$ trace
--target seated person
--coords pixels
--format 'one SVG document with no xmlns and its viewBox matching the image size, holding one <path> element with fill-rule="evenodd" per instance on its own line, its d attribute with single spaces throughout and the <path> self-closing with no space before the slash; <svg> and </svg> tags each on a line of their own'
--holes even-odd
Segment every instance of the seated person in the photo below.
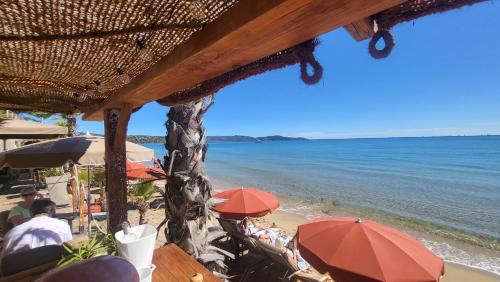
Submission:
<svg viewBox="0 0 500 282">
<path fill-rule="evenodd" d="M 241 224 L 242 233 L 247 236 L 251 236 L 260 240 L 266 241 L 270 241 L 272 246 L 274 246 L 278 237 L 276 233 L 270 228 L 274 226 L 275 225 L 267 226 L 257 225 L 253 220 L 244 218 Z"/>
<path fill-rule="evenodd" d="M 32 249 L 43 246 L 60 244 L 72 240 L 72 234 L 69 226 L 66 222 L 53 218 L 55 215 L 55 203 L 48 199 L 42 199 L 36 200 L 31 204 L 30 210 L 33 218 L 15 227 L 6 234 L 3 239 L 4 241 L 2 256 L 18 252 Z"/>
<path fill-rule="evenodd" d="M 18 203 L 18 204 L 10 210 L 7 221 L 11 223 L 16 226 L 29 220 L 32 216 L 30 210 L 31 205 L 35 200 L 38 193 L 34 187 L 26 187 L 21 190 L 21 196 L 23 201 Z"/>
<path fill-rule="evenodd" d="M 301 256 L 298 249 L 297 248 L 297 237 L 295 236 L 290 240 L 289 239 L 288 243 L 285 248 L 288 256 L 289 260 L 295 264 L 301 271 L 305 271 L 310 270 L 310 266 L 308 262 L 305 261 Z"/>
</svg>

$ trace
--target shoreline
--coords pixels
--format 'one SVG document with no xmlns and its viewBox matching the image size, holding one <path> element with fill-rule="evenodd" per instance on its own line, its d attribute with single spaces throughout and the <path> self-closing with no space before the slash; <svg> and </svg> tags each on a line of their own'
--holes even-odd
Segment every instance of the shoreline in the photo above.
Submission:
<svg viewBox="0 0 500 282">
<path fill-rule="evenodd" d="M 445 274 L 440 281 L 444 282 L 500 282 L 500 276 L 485 270 L 445 260 Z M 276 225 L 288 234 L 293 235 L 296 230 L 297 226 L 307 221 L 303 216 L 296 214 L 280 210 L 277 211 L 264 217 L 263 216 L 264 221 L 270 223 L 276 223 Z"/>
<path fill-rule="evenodd" d="M 448 233 L 439 226 L 432 224 L 423 223 L 407 218 L 369 209 L 337 204 L 316 202 L 305 199 L 298 199 L 292 196 L 276 194 L 280 201 L 280 208 L 272 214 L 263 217 L 267 221 L 274 222 L 287 233 L 293 235 L 297 226 L 310 219 L 321 216 L 357 216 L 374 220 L 402 231 L 418 239 L 446 262 L 446 269 L 451 271 L 442 281 L 452 282 L 481 281 L 500 281 L 500 252 L 496 244 L 490 248 L 485 247 L 482 242 L 478 242 L 464 236 L 466 240 Z M 216 179 L 211 179 L 215 191 L 222 191 L 236 186 L 226 182 L 222 182 Z"/>
</svg>

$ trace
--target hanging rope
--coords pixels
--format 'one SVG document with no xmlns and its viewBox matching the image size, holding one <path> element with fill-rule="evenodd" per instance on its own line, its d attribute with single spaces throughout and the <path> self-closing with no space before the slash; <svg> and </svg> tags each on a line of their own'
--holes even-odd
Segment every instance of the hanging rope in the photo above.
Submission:
<svg viewBox="0 0 500 282">
<path fill-rule="evenodd" d="M 323 69 L 319 62 L 315 58 L 313 53 L 313 49 L 306 49 L 308 53 L 304 52 L 299 53 L 300 60 L 300 64 L 301 78 L 303 82 L 309 85 L 317 84 L 322 77 Z M 312 74 L 309 74 L 307 67 L 308 63 L 312 68 Z"/>
<path fill-rule="evenodd" d="M 382 59 L 388 57 L 391 53 L 395 45 L 393 36 L 392 35 L 388 30 L 378 30 L 373 36 L 369 44 L 369 52 L 372 57 L 376 59 Z M 383 39 L 385 45 L 383 49 L 377 49 L 376 45 L 377 43 L 380 39 Z"/>
<path fill-rule="evenodd" d="M 323 69 L 313 54 L 315 48 L 319 43 L 317 39 L 309 40 L 256 61 L 240 67 L 216 77 L 205 81 L 192 87 L 172 94 L 156 101 L 165 106 L 173 106 L 185 103 L 205 97 L 214 94 L 221 89 L 226 86 L 255 75 L 263 73 L 267 71 L 281 68 L 297 64 L 300 64 L 301 78 L 306 84 L 313 84 L 318 82 L 321 78 L 323 73 Z M 309 64 L 313 70 L 312 74 L 308 74 L 307 67 Z"/>
</svg>

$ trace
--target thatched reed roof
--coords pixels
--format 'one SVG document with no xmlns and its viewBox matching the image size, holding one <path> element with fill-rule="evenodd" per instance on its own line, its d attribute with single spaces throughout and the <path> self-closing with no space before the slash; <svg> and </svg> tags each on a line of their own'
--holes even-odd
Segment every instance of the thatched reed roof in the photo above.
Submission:
<svg viewBox="0 0 500 282">
<path fill-rule="evenodd" d="M 0 1 L 0 107 L 14 109 L 33 109 L 54 112 L 68 112 L 80 107 L 101 103 L 116 89 L 124 85 L 118 74 L 118 68 L 132 78 L 143 72 L 205 25 L 215 19 L 235 4 L 236 0 L 219 0 L 187 1 L 183 0 L 79 1 L 49 0 L 45 1 Z M 142 56 L 141 45 L 152 54 L 151 60 Z M 105 89 L 97 92 L 96 81 Z M 84 91 L 87 86 L 91 91 Z"/>
</svg>

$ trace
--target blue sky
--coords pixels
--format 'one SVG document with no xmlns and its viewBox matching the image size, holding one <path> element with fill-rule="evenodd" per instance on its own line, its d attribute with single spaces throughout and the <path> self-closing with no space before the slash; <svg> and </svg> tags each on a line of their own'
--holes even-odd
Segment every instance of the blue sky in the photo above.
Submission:
<svg viewBox="0 0 500 282">
<path fill-rule="evenodd" d="M 500 15 L 500 7 L 492 1 L 441 14 L 422 18 L 413 23 L 401 24 L 392 30 L 396 43 L 392 55 L 383 60 L 376 60 L 370 57 L 367 51 L 368 41 L 356 42 L 342 29 L 331 32 L 320 37 L 321 44 L 317 48 L 315 55 L 324 68 L 324 78 L 315 86 L 306 85 L 300 80 L 299 66 L 272 71 L 241 81 L 222 90 L 215 97 L 215 103 L 205 117 L 205 123 L 208 135 L 242 135 L 259 136 L 279 134 L 289 136 L 302 136 L 310 138 L 339 138 L 362 137 L 463 135 L 500 134 Z M 129 134 L 164 135 L 167 108 L 150 102 L 133 115 L 129 124 Z M 79 121 L 79 131 L 103 132 L 102 122 L 91 122 Z"/>
</svg>

